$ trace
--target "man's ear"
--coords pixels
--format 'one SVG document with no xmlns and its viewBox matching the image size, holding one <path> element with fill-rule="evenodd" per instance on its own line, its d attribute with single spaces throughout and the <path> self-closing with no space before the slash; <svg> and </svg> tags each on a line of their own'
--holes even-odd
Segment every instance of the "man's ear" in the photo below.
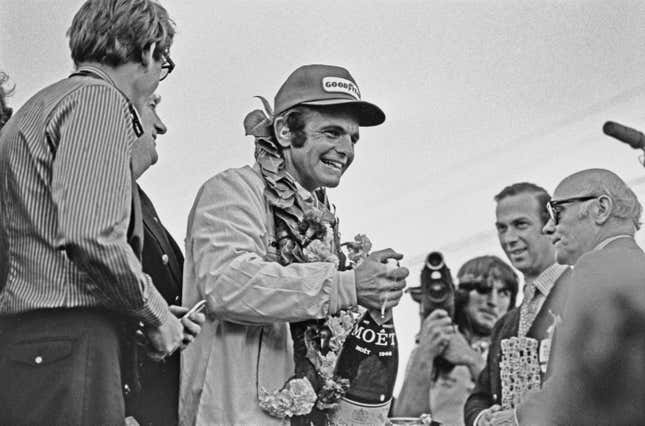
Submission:
<svg viewBox="0 0 645 426">
<path fill-rule="evenodd" d="M 613 201 L 608 195 L 602 195 L 598 197 L 597 209 L 597 213 L 595 218 L 595 222 L 600 225 L 605 223 L 611 216 L 613 208 Z"/>
<path fill-rule="evenodd" d="M 287 148 L 291 147 L 291 133 L 289 129 L 286 125 L 284 117 L 278 117 L 274 122 L 274 132 L 276 136 L 277 141 L 282 148 Z"/>
<path fill-rule="evenodd" d="M 142 51 L 141 60 L 142 63 L 145 68 L 149 68 L 149 67 L 154 61 L 154 53 L 156 46 L 156 42 L 154 42 L 147 48 Z"/>
</svg>

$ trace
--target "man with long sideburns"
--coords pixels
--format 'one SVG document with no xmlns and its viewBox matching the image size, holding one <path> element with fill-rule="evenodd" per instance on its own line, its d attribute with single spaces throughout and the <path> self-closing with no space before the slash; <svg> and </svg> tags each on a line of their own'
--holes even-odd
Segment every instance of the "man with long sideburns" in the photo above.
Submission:
<svg viewBox="0 0 645 426">
<path fill-rule="evenodd" d="M 520 425 L 633 425 L 645 423 L 643 404 L 645 397 L 645 255 L 634 239 L 635 232 L 639 229 L 642 207 L 633 191 L 615 173 L 602 169 L 588 169 L 570 175 L 559 184 L 549 205 L 551 217 L 544 230 L 552 235 L 558 263 L 574 265 L 571 283 L 571 296 L 568 300 L 562 324 L 555 340 L 553 373 L 541 392 L 526 400 L 516 411 Z"/>
<path fill-rule="evenodd" d="M 175 31 L 166 9 L 151 0 L 87 0 L 77 12 L 68 31 L 70 50 L 77 69 L 71 76 L 41 90 L 13 115 L 0 136 L 0 236 L 4 241 L 0 261 L 6 264 L 7 275 L 0 278 L 0 383 L 0 424 L 123 424 L 125 419 L 122 371 L 125 366 L 123 323 L 142 322 L 152 350 L 165 355 L 181 345 L 184 329 L 148 276 L 143 273 L 137 253 L 127 241 L 132 210 L 131 147 L 143 130 L 130 101 L 151 95 L 171 68 L 169 53 Z"/>
<path fill-rule="evenodd" d="M 346 69 L 327 65 L 301 66 L 289 76 L 276 95 L 272 117 L 255 122 L 248 116 L 245 124 L 248 132 L 256 137 L 256 163 L 252 166 L 226 170 L 206 182 L 199 191 L 188 220 L 184 282 L 184 303 L 189 305 L 203 298 L 207 300 L 209 318 L 202 332 L 182 356 L 180 424 L 283 424 L 282 420 L 268 415 L 259 407 L 258 396 L 261 389 L 277 390 L 294 374 L 293 345 L 288 322 L 322 318 L 357 303 L 371 309 L 390 308 L 398 304 L 408 271 L 404 268 L 388 269 L 381 261 L 402 256 L 389 249 L 377 252 L 354 270 L 340 271 L 332 261 L 292 262 L 290 256 L 298 254 L 301 242 L 296 235 L 299 221 L 293 218 L 327 218 L 333 215 L 320 189 L 338 186 L 342 175 L 354 160 L 354 146 L 359 140 L 359 127 L 380 125 L 386 117 L 379 107 L 362 100 L 356 82 Z"/>
<path fill-rule="evenodd" d="M 549 218 L 546 203 L 551 199 L 546 190 L 534 184 L 523 182 L 508 186 L 495 196 L 496 205 L 496 226 L 501 247 L 514 267 L 523 274 L 525 283 L 522 303 L 499 320 L 493 331 L 486 366 L 481 373 L 473 392 L 469 397 L 464 408 L 466 425 L 488 425 L 503 421 L 514 421 L 514 408 L 525 398 L 527 393 L 538 390 L 551 372 L 549 366 L 551 342 L 568 293 L 570 272 L 568 267 L 555 263 L 555 251 L 550 238 L 542 229 Z"/>
</svg>

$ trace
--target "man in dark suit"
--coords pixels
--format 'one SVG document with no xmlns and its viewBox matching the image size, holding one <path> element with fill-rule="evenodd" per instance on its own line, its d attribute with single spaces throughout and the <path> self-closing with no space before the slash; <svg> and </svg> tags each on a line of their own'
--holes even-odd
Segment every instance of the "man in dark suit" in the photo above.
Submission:
<svg viewBox="0 0 645 426">
<path fill-rule="evenodd" d="M 180 248 L 161 222 L 151 201 L 138 184 L 136 188 L 140 200 L 143 229 L 142 263 L 143 271 L 151 277 L 155 286 L 170 306 L 171 311 L 177 316 L 181 316 L 189 309 L 181 307 L 183 263 L 184 259 Z M 140 425 L 176 425 L 178 421 L 178 403 L 180 356 L 178 351 L 161 361 L 152 359 L 142 352 L 138 358 L 138 373 L 141 390 L 133 393 L 127 401 L 127 415 L 134 417 Z M 139 113 L 146 137 L 140 137 L 132 147 L 132 164 L 133 174 L 137 179 L 152 165 L 157 162 L 156 139 L 158 135 L 166 134 L 167 128 L 156 112 L 156 107 L 160 100 L 160 96 L 154 95 L 134 103 Z M 193 314 L 190 321 L 183 321 L 185 332 L 182 346 L 187 345 L 199 331 L 204 319 L 204 314 Z"/>
<path fill-rule="evenodd" d="M 562 326 L 558 332 L 554 350 L 553 373 L 540 392 L 528 398 L 517 409 L 518 424 L 537 425 L 589 424 L 600 425 L 626 425 L 645 424 L 645 321 L 645 255 L 634 239 L 635 231 L 639 228 L 642 208 L 636 196 L 618 176 L 609 171 L 601 169 L 589 169 L 574 174 L 564 179 L 558 186 L 550 203 L 551 218 L 544 230 L 551 233 L 559 263 L 575 265 L 571 281 L 571 292 L 576 295 L 568 300 Z"/>
<path fill-rule="evenodd" d="M 570 272 L 567 267 L 555 263 L 555 252 L 549 236 L 544 234 L 542 230 L 549 217 L 545 206 L 551 198 L 545 189 L 531 183 L 517 183 L 503 189 L 496 197 L 496 225 L 500 243 L 509 260 L 523 275 L 525 283 L 524 298 L 520 307 L 513 309 L 498 321 L 494 328 L 486 366 L 480 375 L 473 393 L 469 397 L 464 408 L 465 424 L 470 425 L 483 425 L 492 424 L 493 420 L 514 419 L 513 408 L 520 403 L 527 393 L 539 389 L 546 375 L 549 360 L 551 339 L 567 295 L 567 283 Z"/>
</svg>

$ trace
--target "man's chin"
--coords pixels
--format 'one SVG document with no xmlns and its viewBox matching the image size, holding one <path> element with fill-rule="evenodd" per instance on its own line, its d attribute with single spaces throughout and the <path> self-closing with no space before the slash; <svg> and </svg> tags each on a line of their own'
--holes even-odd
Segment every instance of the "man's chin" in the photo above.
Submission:
<svg viewBox="0 0 645 426">
<path fill-rule="evenodd" d="M 573 265 L 576 263 L 575 262 L 567 252 L 561 251 L 556 250 L 556 260 L 558 264 L 565 265 Z"/>
<path fill-rule="evenodd" d="M 322 185 L 321 184 L 322 187 L 331 188 L 336 188 L 340 183 L 340 176 L 339 178 L 335 178 L 325 179 Z"/>
<path fill-rule="evenodd" d="M 496 321 L 492 321 L 488 319 L 480 319 L 473 322 L 473 331 L 477 334 L 481 336 L 487 336 L 491 335 L 494 325 Z"/>
<path fill-rule="evenodd" d="M 530 265 L 528 263 L 525 259 L 517 260 L 512 260 L 511 258 L 511 263 L 514 268 L 524 273 L 527 269 L 530 269 Z"/>
</svg>

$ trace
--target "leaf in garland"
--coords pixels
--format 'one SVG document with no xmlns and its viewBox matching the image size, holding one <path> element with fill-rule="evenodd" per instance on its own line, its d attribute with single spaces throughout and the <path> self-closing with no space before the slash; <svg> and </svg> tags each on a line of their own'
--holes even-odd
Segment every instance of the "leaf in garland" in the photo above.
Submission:
<svg viewBox="0 0 645 426">
<path fill-rule="evenodd" d="M 262 102 L 266 112 L 270 118 L 271 117 L 273 116 L 273 112 L 271 107 L 267 100 L 263 97 L 258 95 L 254 96 L 259 99 Z"/>
<path fill-rule="evenodd" d="M 281 176 L 277 176 L 280 169 L 281 163 L 277 161 L 273 158 L 269 157 L 263 163 L 263 170 L 267 172 L 267 174 L 272 175 L 276 175 L 274 176 L 270 176 L 274 182 L 279 180 Z"/>
<path fill-rule="evenodd" d="M 257 137 L 262 137 L 271 136 L 272 129 L 271 128 L 271 120 L 267 117 L 263 111 L 256 109 L 247 114 L 243 122 L 244 123 L 245 135 L 249 135 Z"/>
</svg>

